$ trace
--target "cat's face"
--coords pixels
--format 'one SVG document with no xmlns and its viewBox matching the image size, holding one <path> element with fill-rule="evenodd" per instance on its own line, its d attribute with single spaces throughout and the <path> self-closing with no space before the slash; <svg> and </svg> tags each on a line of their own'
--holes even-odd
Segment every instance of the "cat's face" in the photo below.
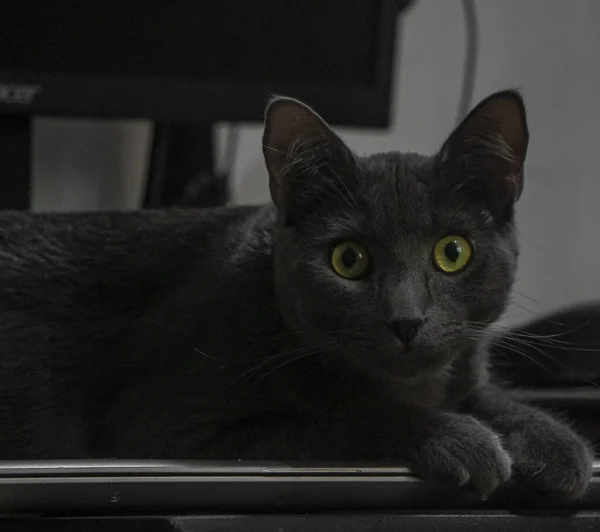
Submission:
<svg viewBox="0 0 600 532">
<path fill-rule="evenodd" d="M 476 344 L 486 325 L 497 319 L 506 307 L 516 268 L 517 248 L 511 209 L 522 188 L 522 166 L 528 138 L 521 100 L 513 93 L 501 93 L 481 103 L 449 139 L 439 153 L 431 157 L 393 153 L 362 158 L 353 155 L 313 112 L 294 101 L 280 100 L 271 105 L 284 107 L 282 122 L 270 127 L 268 114 L 265 154 L 271 177 L 271 191 L 281 218 L 276 250 L 276 283 L 282 309 L 288 324 L 302 335 L 308 343 L 363 370 L 405 379 L 435 371 L 450 362 L 459 352 Z"/>
</svg>

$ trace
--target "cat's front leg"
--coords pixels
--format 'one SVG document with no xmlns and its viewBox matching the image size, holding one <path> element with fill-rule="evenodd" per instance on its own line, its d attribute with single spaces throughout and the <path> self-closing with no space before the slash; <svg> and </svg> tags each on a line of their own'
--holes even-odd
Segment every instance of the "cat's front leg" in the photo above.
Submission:
<svg viewBox="0 0 600 532">
<path fill-rule="evenodd" d="M 353 461 L 393 461 L 406 465 L 427 479 L 439 480 L 454 486 L 470 486 L 482 496 L 487 496 L 511 476 L 511 459 L 495 432 L 470 415 L 430 410 L 388 407 L 366 412 L 331 417 L 315 418 L 294 417 L 289 419 L 282 415 L 280 422 L 265 424 L 260 417 L 253 421 L 247 420 L 239 424 L 240 430 L 230 430 L 203 450 L 202 458 L 221 459 L 241 458 L 250 460 Z"/>
<path fill-rule="evenodd" d="M 427 478 L 448 481 L 458 487 L 469 486 L 484 497 L 490 495 L 495 489 L 508 480 L 511 474 L 511 459 L 509 454 L 504 448 L 500 437 L 491 429 L 470 415 L 441 412 L 424 412 L 419 419 L 413 419 L 411 425 L 398 442 L 397 456 L 406 460 L 411 469 Z"/>
<path fill-rule="evenodd" d="M 552 500 L 568 502 L 577 498 L 584 494 L 591 478 L 593 454 L 587 443 L 565 424 L 537 409 L 520 403 L 512 399 L 509 394 L 496 387 L 489 386 L 475 391 L 464 403 L 465 410 L 487 424 L 502 435 L 505 447 L 512 457 L 512 469 L 514 476 L 535 494 Z"/>
</svg>

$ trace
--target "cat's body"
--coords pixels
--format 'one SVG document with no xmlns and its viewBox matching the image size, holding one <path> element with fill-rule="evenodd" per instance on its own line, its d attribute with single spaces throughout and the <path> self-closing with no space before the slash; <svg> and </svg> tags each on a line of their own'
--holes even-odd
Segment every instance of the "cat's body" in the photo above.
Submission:
<svg viewBox="0 0 600 532">
<path fill-rule="evenodd" d="M 354 156 L 312 110 L 293 100 L 278 99 L 268 108 L 265 151 L 274 205 L 195 212 L 59 215 L 0 213 L 0 458 L 74 458 L 78 457 L 357 460 L 392 460 L 409 464 L 424 475 L 470 485 L 487 495 L 513 473 L 532 489 L 567 501 L 583 493 L 591 473 L 591 451 L 570 429 L 545 414 L 517 403 L 487 380 L 486 329 L 507 307 L 518 254 L 511 207 L 521 193 L 527 134 L 521 98 L 510 92 L 496 94 L 477 107 L 435 156 L 385 154 L 364 158 Z"/>
<path fill-rule="evenodd" d="M 257 328 L 261 318 L 256 312 L 272 302 L 271 286 L 270 235 L 245 231 L 246 226 L 261 218 L 261 210 L 250 208 L 215 212 L 54 215 L 2 214 L 0 218 L 2 237 L 0 267 L 2 362 L 2 411 L 9 414 L 3 425 L 13 418 L 14 430 L 0 431 L 0 455 L 13 458 L 43 456 L 68 458 L 117 455 L 145 457 L 198 455 L 197 431 L 205 430 L 202 417 L 228 419 L 227 404 L 244 405 L 235 395 L 234 373 L 243 367 L 243 350 L 253 343 L 259 344 L 270 326 L 268 322 Z M 177 409 L 176 424 L 185 425 L 189 434 L 176 436 L 164 426 Z M 16 379 L 29 389 L 15 393 L 10 386 Z M 234 297 L 238 303 L 228 309 L 227 299 Z M 192 409 L 195 420 L 191 426 L 186 417 Z M 19 440 L 11 444 L 10 437 L 16 431 Z M 32 432 L 24 441 L 23 426 Z M 227 356 L 241 359 L 230 365 Z"/>
<path fill-rule="evenodd" d="M 274 301 L 273 248 L 276 214 L 273 205 L 203 211 L 185 211 L 51 215 L 0 213 L 0 280 L 2 368 L 0 379 L 4 431 L 0 431 L 0 456 L 8 458 L 86 458 L 115 456 L 133 458 L 252 457 L 239 450 L 224 448 L 215 437 L 219 431 L 254 417 L 291 414 L 356 413 L 368 397 L 368 408 L 396 403 L 424 407 L 456 406 L 485 374 L 485 359 L 467 352 L 434 375 L 406 381 L 380 379 L 334 361 L 286 328 Z M 297 458 L 309 458 L 300 448 Z"/>
</svg>

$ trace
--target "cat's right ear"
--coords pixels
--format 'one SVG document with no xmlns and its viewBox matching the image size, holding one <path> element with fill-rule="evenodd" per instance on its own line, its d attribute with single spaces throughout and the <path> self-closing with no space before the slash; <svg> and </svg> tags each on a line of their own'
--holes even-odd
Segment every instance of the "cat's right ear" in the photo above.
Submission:
<svg viewBox="0 0 600 532">
<path fill-rule="evenodd" d="M 310 210 L 318 203 L 330 199 L 337 189 L 339 176 L 346 174 L 349 167 L 354 165 L 354 158 L 350 150 L 321 117 L 307 105 L 295 99 L 283 97 L 277 97 L 271 100 L 266 110 L 263 140 L 263 152 L 269 176 L 269 187 L 272 200 L 286 221 L 291 223 Z"/>
<path fill-rule="evenodd" d="M 480 102 L 467 116 L 450 136 L 441 149 L 438 157 L 443 171 L 451 186 L 469 193 L 474 200 L 483 202 L 497 219 L 506 219 L 511 217 L 514 203 L 521 195 L 524 185 L 524 164 L 528 146 L 529 136 L 524 105 L 521 96 L 516 91 L 503 91 L 494 94 Z"/>
</svg>

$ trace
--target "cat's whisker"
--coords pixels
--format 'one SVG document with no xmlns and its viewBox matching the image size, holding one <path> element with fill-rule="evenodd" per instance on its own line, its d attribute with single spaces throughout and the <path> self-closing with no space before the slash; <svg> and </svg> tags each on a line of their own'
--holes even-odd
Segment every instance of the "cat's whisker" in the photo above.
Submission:
<svg viewBox="0 0 600 532">
<path fill-rule="evenodd" d="M 476 322 L 466 321 L 440 320 L 447 324 L 451 324 L 469 327 L 478 331 L 484 331 L 497 332 L 501 334 L 513 337 L 518 337 L 546 343 L 549 346 L 562 347 L 570 349 L 576 349 L 584 351 L 596 351 L 595 344 L 581 344 L 560 340 L 558 338 L 571 334 L 590 324 L 592 320 L 588 320 L 567 330 L 556 333 L 544 335 L 536 334 L 525 331 L 519 331 L 507 326 L 499 324 L 484 324 Z M 495 337 L 493 341 L 497 341 L 499 337 Z M 596 346 L 600 349 L 600 343 Z"/>
<path fill-rule="evenodd" d="M 586 320 L 586 321 L 565 331 L 563 331 L 559 333 L 555 333 L 547 335 L 534 335 L 543 338 L 556 338 L 570 334 L 576 332 L 584 327 L 585 327 L 591 323 L 591 320 Z M 516 331 L 517 333 L 520 331 Z"/>
<path fill-rule="evenodd" d="M 547 367 L 534 357 L 519 349 L 509 345 L 502 345 L 498 347 L 504 348 L 529 360 L 540 367 L 547 374 L 558 383 L 560 382 L 556 375 L 551 372 Z M 508 358 L 506 353 L 498 350 L 494 350 L 494 352 L 498 353 L 507 358 Z"/>
<path fill-rule="evenodd" d="M 531 315 L 536 317 L 540 315 L 540 312 L 536 312 L 518 303 L 512 299 L 509 301 L 509 305 L 513 305 Z"/>
<path fill-rule="evenodd" d="M 301 345 L 309 345 L 314 343 L 318 346 L 319 340 L 316 338 L 311 338 L 311 332 L 324 334 L 323 332 L 316 329 L 313 331 L 308 331 L 305 338 L 299 337 L 298 333 L 289 330 L 285 330 L 277 334 L 263 337 L 259 341 L 247 346 L 243 349 L 238 351 L 238 356 L 232 361 L 238 363 L 245 363 L 255 361 L 260 361 L 270 357 L 271 355 L 262 356 L 250 358 L 245 357 L 244 355 L 249 354 L 263 346 L 267 347 L 279 343 L 285 344 L 287 339 L 294 339 L 296 342 L 292 346 L 296 344 Z M 343 328 L 333 332 L 344 332 Z"/>
<path fill-rule="evenodd" d="M 286 153 L 282 151 L 265 144 L 262 144 L 262 148 L 273 152 L 282 155 L 286 155 Z"/>
<path fill-rule="evenodd" d="M 217 358 L 213 357 L 209 355 L 200 349 L 194 348 L 194 352 L 195 352 L 201 355 L 209 360 L 213 361 L 222 362 Z"/>
<path fill-rule="evenodd" d="M 506 340 L 502 343 L 496 344 L 503 348 L 515 350 L 515 346 L 510 343 L 511 341 L 528 348 L 534 349 L 536 352 L 554 362 L 562 367 L 573 375 L 590 385 L 596 387 L 599 385 L 581 375 L 575 370 L 557 358 L 546 352 L 542 349 L 530 343 L 523 340 L 514 339 Z M 534 356 L 528 355 L 529 360 L 537 360 Z"/>
<path fill-rule="evenodd" d="M 600 349 L 592 345 L 578 345 L 578 343 L 561 340 L 559 338 L 576 331 L 588 324 L 589 321 L 585 322 L 565 331 L 558 333 L 543 335 L 538 335 L 524 331 L 515 331 L 505 326 L 495 324 L 490 326 L 475 322 L 461 321 L 455 321 L 454 324 L 470 329 L 469 339 L 477 340 L 477 333 L 481 333 L 487 329 L 491 332 L 499 333 L 491 341 L 491 349 L 495 352 L 499 352 L 504 356 L 508 358 L 506 351 L 512 352 L 526 358 L 540 367 L 554 379 L 558 381 L 557 377 L 535 356 L 531 354 L 532 350 L 541 356 L 547 358 L 587 384 L 596 387 L 597 383 L 590 380 L 552 354 L 547 352 L 544 348 L 558 350 L 587 352 L 592 353 L 600 353 Z M 448 319 L 445 323 L 451 323 Z M 525 348 L 527 352 L 520 348 Z"/>
<path fill-rule="evenodd" d="M 262 369 L 269 366 L 269 364 L 282 358 L 287 360 L 296 356 L 301 356 L 307 353 L 316 354 L 323 353 L 324 349 L 330 346 L 330 342 L 325 341 L 320 343 L 316 342 L 314 346 L 310 346 L 311 342 L 304 342 L 295 346 L 291 346 L 270 356 L 265 357 L 258 363 L 245 372 L 240 377 L 240 382 L 258 372 Z"/>
<path fill-rule="evenodd" d="M 579 344 L 575 342 L 571 342 L 562 340 L 529 334 L 518 334 L 509 332 L 506 336 L 512 338 L 516 338 L 528 341 L 537 345 L 557 349 L 563 349 L 571 351 L 590 352 L 600 352 L 600 344 Z"/>
<path fill-rule="evenodd" d="M 283 362 L 262 375 L 261 378 L 264 379 L 273 373 L 282 369 L 286 366 L 290 364 L 317 354 L 321 355 L 322 353 L 321 349 L 314 349 L 316 350 L 311 350 L 292 358 L 287 359 L 283 361 Z"/>
<path fill-rule="evenodd" d="M 542 304 L 540 301 L 532 297 L 519 292 L 513 290 L 513 295 L 515 295 L 519 297 L 521 297 L 537 304 L 541 306 Z"/>
</svg>

